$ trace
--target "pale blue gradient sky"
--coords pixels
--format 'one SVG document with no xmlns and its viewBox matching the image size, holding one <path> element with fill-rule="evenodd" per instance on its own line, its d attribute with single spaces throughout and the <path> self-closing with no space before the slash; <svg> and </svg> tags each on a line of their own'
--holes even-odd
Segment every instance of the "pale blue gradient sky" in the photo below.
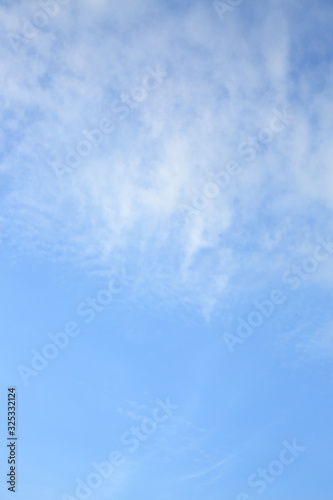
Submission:
<svg viewBox="0 0 333 500">
<path fill-rule="evenodd" d="M 24 17 L 31 20 L 39 8 L 38 3 L 0 1 L 1 31 L 0 239 L 1 301 L 1 435 L 6 443 L 6 386 L 16 385 L 18 397 L 18 478 L 16 500 L 62 500 L 65 493 L 74 497 L 78 478 L 84 481 L 93 470 L 92 463 L 104 461 L 113 450 L 120 450 L 126 459 L 119 469 L 88 497 L 94 500 L 120 499 L 205 500 L 254 500 L 258 495 L 247 478 L 279 457 L 284 441 L 296 441 L 307 449 L 259 495 L 263 500 L 332 500 L 331 472 L 332 454 L 332 306 L 333 256 L 326 252 L 326 258 L 293 289 L 283 276 L 314 256 L 319 239 L 332 235 L 332 91 L 333 87 L 332 40 L 333 4 L 328 1 L 245 1 L 221 20 L 210 1 L 175 2 L 83 0 L 62 5 L 46 26 L 15 51 L 9 43 L 8 33 L 20 33 Z M 17 367 L 31 367 L 33 348 L 41 353 L 51 334 L 62 331 L 68 322 L 76 322 L 81 331 L 42 371 L 23 380 Z M 132 454 L 122 443 L 121 436 L 154 410 L 157 401 L 167 398 L 178 407 Z M 240 317 L 246 320 L 255 309 L 254 301 L 266 300 L 277 287 L 286 299 L 230 353 L 224 335 L 236 335 Z M 70 171 L 59 178 L 54 171 L 54 162 L 65 164 L 67 154 L 107 118 L 115 128 Z M 89 324 L 77 307 L 106 288 L 116 269 L 131 278 Z M 239 171 L 207 206 L 184 218 L 184 206 L 192 206 L 213 177 L 232 160 L 238 162 Z M 239 148 L 252 137 L 259 137 L 278 109 L 294 115 L 281 131 L 273 134 L 270 144 L 260 144 L 252 162 Z M 142 101 L 119 111 L 119 105 L 154 69 L 165 74 Z M 5 444 L 1 448 L 1 497 L 10 498 L 3 481 L 7 470 Z"/>
</svg>

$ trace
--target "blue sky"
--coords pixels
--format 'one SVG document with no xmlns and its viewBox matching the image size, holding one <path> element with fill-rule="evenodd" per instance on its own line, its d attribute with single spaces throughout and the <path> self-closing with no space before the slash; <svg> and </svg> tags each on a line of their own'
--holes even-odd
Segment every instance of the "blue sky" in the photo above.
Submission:
<svg viewBox="0 0 333 500">
<path fill-rule="evenodd" d="M 17 500 L 131 500 L 136 499 L 205 500 L 331 500 L 332 424 L 332 287 L 333 275 L 332 170 L 333 4 L 329 1 L 193 1 L 109 0 L 51 0 L 47 2 L 0 1 L 1 32 L 0 57 L 1 71 L 0 194 L 1 344 L 1 498 L 10 498 L 5 481 L 8 470 L 6 442 L 6 394 L 8 386 L 17 386 Z"/>
</svg>

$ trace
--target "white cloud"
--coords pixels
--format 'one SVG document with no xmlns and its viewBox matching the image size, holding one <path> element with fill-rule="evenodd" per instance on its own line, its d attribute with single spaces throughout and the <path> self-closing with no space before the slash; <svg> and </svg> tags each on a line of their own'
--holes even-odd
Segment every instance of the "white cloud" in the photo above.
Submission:
<svg viewBox="0 0 333 500">
<path fill-rule="evenodd" d="M 72 260 L 83 266 L 92 261 L 107 269 L 116 259 L 136 264 L 136 290 L 152 292 L 163 298 L 199 304 L 207 317 L 218 303 L 235 273 L 246 273 L 252 259 L 264 269 L 274 251 L 278 262 L 283 262 L 296 240 L 301 244 L 302 232 L 296 228 L 300 217 L 318 203 L 331 210 L 331 101 L 332 65 L 323 86 L 301 79 L 296 98 L 291 97 L 296 85 L 291 78 L 297 55 L 293 50 L 296 21 L 285 2 L 277 3 L 277 11 L 267 15 L 260 6 L 252 8 L 253 24 L 242 19 L 242 6 L 222 25 L 211 6 L 199 2 L 173 11 L 161 5 L 159 13 L 151 2 L 93 2 L 87 0 L 79 6 L 67 5 L 51 23 L 15 55 L 7 44 L 1 48 L 4 75 L 1 84 L 4 94 L 1 106 L 5 124 L 1 167 L 6 185 L 1 219 L 5 237 L 19 248 Z M 67 146 L 76 148 L 84 129 L 94 129 L 104 117 L 112 116 L 112 102 L 141 83 L 147 67 L 158 64 L 168 69 L 168 77 L 123 122 L 116 121 L 116 130 L 82 162 L 73 174 L 59 183 L 50 165 L 53 160 L 64 161 Z M 182 224 L 179 220 L 181 207 L 206 185 L 210 172 L 218 170 L 235 157 L 242 162 L 243 171 L 220 196 L 190 221 Z M 251 164 L 237 154 L 237 146 L 267 124 L 274 108 L 286 105 L 297 117 Z M 6 29 L 14 30 L 16 17 L 26 7 L 1 7 Z M 246 247 L 248 255 L 246 263 L 239 258 L 239 247 Z M 284 225 L 287 209 L 289 218 L 296 211 L 288 228 Z M 271 228 L 266 225 L 265 217 L 271 218 Z"/>
<path fill-rule="evenodd" d="M 236 454 L 232 454 L 224 458 L 212 466 L 197 473 L 186 476 L 182 479 L 195 479 L 203 477 L 201 476 L 206 476 L 219 469 L 226 465 L 236 457 Z"/>
<path fill-rule="evenodd" d="M 331 323 L 322 328 L 318 329 L 317 331 L 313 332 L 309 335 L 303 336 L 301 340 L 298 342 L 296 344 L 297 351 L 302 355 L 304 359 L 308 359 L 312 360 L 319 357 L 324 358 L 331 359 L 333 356 L 333 324 Z"/>
</svg>

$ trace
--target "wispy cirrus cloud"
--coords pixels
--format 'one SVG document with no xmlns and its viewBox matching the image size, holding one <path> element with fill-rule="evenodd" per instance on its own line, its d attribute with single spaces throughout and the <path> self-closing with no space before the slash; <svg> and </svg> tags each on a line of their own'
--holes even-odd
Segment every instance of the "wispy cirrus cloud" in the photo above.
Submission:
<svg viewBox="0 0 333 500">
<path fill-rule="evenodd" d="M 92 269 L 107 269 L 116 260 L 136 263 L 136 293 L 150 293 L 165 301 L 173 300 L 198 305 L 208 318 L 239 274 L 250 274 L 253 262 L 262 270 L 274 254 L 277 269 L 291 249 L 295 250 L 305 229 L 310 239 L 316 233 L 311 224 L 311 211 L 316 210 L 319 229 L 327 223 L 327 215 L 332 213 L 331 126 L 332 62 L 326 58 L 320 82 L 304 76 L 307 54 L 299 48 L 308 36 L 301 26 L 295 33 L 294 21 L 301 7 L 275 1 L 276 8 L 267 13 L 260 3 L 252 5 L 253 22 L 248 21 L 246 4 L 242 4 L 222 26 L 212 6 L 198 1 L 173 10 L 165 4 L 159 13 L 150 1 L 135 3 L 127 0 L 120 10 L 115 3 L 85 1 L 79 5 L 68 4 L 26 48 L 15 54 L 7 43 L 2 45 L 3 69 L 1 113 L 4 125 L 1 154 L 2 188 L 2 238 L 18 248 L 53 258 L 61 258 Z M 216 201 L 191 220 L 181 221 L 182 206 L 200 193 L 208 177 L 223 168 L 230 158 L 237 158 L 242 172 Z M 82 131 L 96 128 L 104 116 L 118 127 L 75 168 L 73 174 L 59 181 L 53 177 L 52 161 L 63 161 L 66 151 L 75 149 L 82 138 Z M 261 144 L 255 163 L 250 163 L 237 147 L 265 127 L 274 110 L 285 106 L 295 114 L 295 121 L 268 145 Z M 123 99 L 142 79 L 148 66 L 157 64 L 166 69 L 169 78 L 134 109 L 127 106 L 128 116 L 123 122 L 115 107 L 125 106 Z M 1 6 L 5 33 L 15 28 L 15 19 L 27 15 L 26 5 Z M 324 3 L 321 10 L 309 5 L 314 25 L 325 24 L 323 10 L 332 17 L 331 7 Z M 328 38 L 324 36 L 313 52 L 321 56 L 326 54 Z M 247 261 L 241 258 L 246 247 Z M 90 30 L 92 23 L 98 30 Z"/>
<path fill-rule="evenodd" d="M 301 356 L 303 360 L 311 361 L 317 358 L 323 358 L 328 360 L 332 359 L 333 355 L 333 324 L 331 323 L 321 328 L 312 328 L 310 333 L 306 333 L 302 332 L 301 338 L 297 340 L 295 344 L 297 353 Z"/>
<path fill-rule="evenodd" d="M 193 474 L 188 475 L 183 478 L 185 480 L 201 478 L 204 476 L 208 476 L 209 475 L 213 472 L 220 469 L 234 459 L 236 455 L 235 454 L 231 454 L 225 458 L 217 462 L 217 463 L 210 467 Z M 219 478 L 221 473 L 219 473 L 218 478 Z"/>
</svg>

